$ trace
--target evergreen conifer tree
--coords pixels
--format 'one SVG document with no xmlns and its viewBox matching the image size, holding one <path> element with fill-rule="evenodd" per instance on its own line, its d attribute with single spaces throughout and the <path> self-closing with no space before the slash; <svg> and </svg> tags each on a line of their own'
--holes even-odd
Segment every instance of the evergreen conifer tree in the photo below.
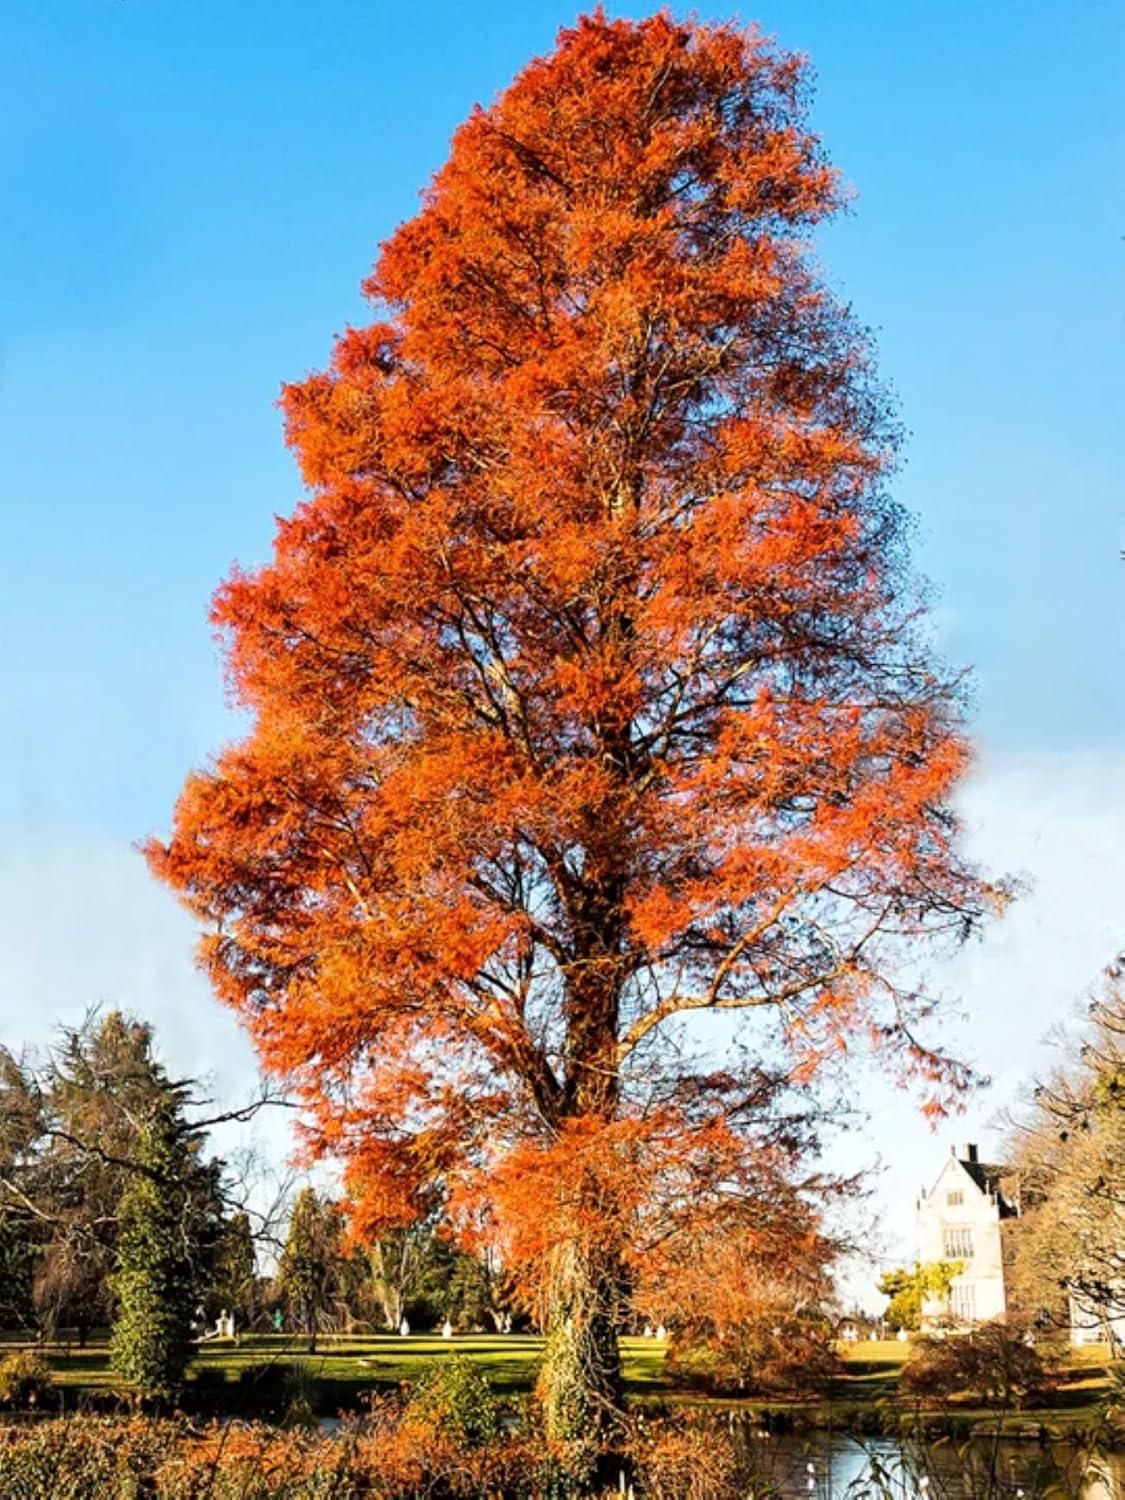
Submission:
<svg viewBox="0 0 1125 1500">
<path fill-rule="evenodd" d="M 192 1341 L 191 1325 L 199 1296 L 193 1243 L 195 1224 L 191 1190 L 195 1160 L 190 1127 L 183 1121 L 179 1099 L 171 1091 L 154 1100 L 140 1130 L 136 1170 L 120 1202 L 116 1264 L 110 1285 L 116 1304 L 111 1343 L 111 1366 L 140 1396 L 159 1403 L 173 1402 L 180 1393 Z"/>
<path fill-rule="evenodd" d="M 321 1314 L 327 1309 L 339 1283 L 341 1259 L 341 1224 L 339 1212 L 334 1205 L 321 1199 L 313 1187 L 307 1186 L 298 1194 L 291 1217 L 287 1239 L 279 1267 L 279 1282 L 288 1300 L 297 1324 L 306 1335 L 308 1352 L 315 1352 L 317 1332 Z"/>
</svg>

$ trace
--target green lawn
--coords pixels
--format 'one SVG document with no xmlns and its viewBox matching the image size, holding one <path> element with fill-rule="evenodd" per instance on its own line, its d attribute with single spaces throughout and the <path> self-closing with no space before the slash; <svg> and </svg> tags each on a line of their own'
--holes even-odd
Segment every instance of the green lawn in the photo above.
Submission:
<svg viewBox="0 0 1125 1500">
<path fill-rule="evenodd" d="M 221 1367 L 229 1378 L 236 1378 L 240 1367 L 267 1359 L 282 1358 L 307 1361 L 322 1379 L 358 1384 L 395 1384 L 416 1379 L 436 1360 L 455 1352 L 481 1365 L 494 1385 L 502 1391 L 526 1391 L 533 1383 L 544 1340 L 532 1335 L 465 1335 L 446 1340 L 438 1336 L 400 1336 L 389 1334 L 319 1339 L 316 1354 L 308 1355 L 301 1342 L 281 1335 L 252 1337 L 233 1347 L 227 1342 L 202 1348 L 192 1368 Z M 630 1339 L 624 1341 L 625 1370 L 631 1389 L 638 1391 L 660 1385 L 664 1350 L 652 1340 Z"/>
<path fill-rule="evenodd" d="M 312 1356 L 294 1336 L 254 1334 L 235 1341 L 219 1340 L 202 1346 L 191 1367 L 191 1377 L 214 1370 L 233 1383 L 247 1366 L 305 1361 L 321 1386 L 326 1410 L 352 1406 L 365 1390 L 416 1380 L 435 1361 L 456 1352 L 480 1364 L 499 1390 L 516 1394 L 531 1388 L 543 1347 L 543 1339 L 528 1335 L 467 1335 L 448 1340 L 435 1336 L 360 1335 L 323 1337 Z M 813 1403 L 766 1403 L 774 1411 L 800 1412 L 805 1421 L 846 1425 L 883 1413 L 893 1418 L 897 1408 L 897 1381 L 909 1347 L 895 1341 L 840 1345 L 842 1367 L 826 1396 Z M 1029 1420 L 1058 1427 L 1091 1423 L 1108 1387 L 1107 1352 L 1096 1348 L 1069 1353 L 1055 1404 L 1050 1411 L 1029 1414 Z M 109 1368 L 107 1343 L 102 1337 L 82 1351 L 75 1345 L 52 1344 L 46 1351 L 58 1385 L 76 1399 L 83 1391 L 112 1390 L 117 1383 Z M 631 1394 L 643 1398 L 698 1402 L 704 1397 L 675 1388 L 663 1373 L 665 1347 L 650 1339 L 623 1339 L 625 1376 Z M 969 1422 L 995 1422 L 996 1415 L 968 1408 L 957 1410 Z M 762 1409 L 761 1401 L 722 1403 Z"/>
<path fill-rule="evenodd" d="M 216 1340 L 202 1345 L 190 1366 L 189 1379 L 202 1371 L 220 1370 L 228 1380 L 236 1380 L 243 1368 L 268 1362 L 305 1362 L 319 1379 L 352 1389 L 375 1385 L 386 1386 L 416 1379 L 437 1359 L 456 1352 L 482 1365 L 498 1390 L 514 1392 L 528 1390 L 534 1380 L 543 1345 L 542 1338 L 528 1335 L 465 1335 L 448 1340 L 429 1335 L 403 1337 L 392 1335 L 321 1336 L 315 1354 L 308 1354 L 303 1341 L 292 1336 L 254 1334 L 234 1340 Z M 108 1363 L 108 1347 L 105 1338 L 97 1338 L 83 1351 L 75 1345 L 53 1344 L 45 1350 L 57 1384 L 72 1390 L 111 1388 L 117 1383 Z M 664 1346 L 652 1340 L 635 1338 L 622 1341 L 628 1389 L 637 1394 L 663 1389 Z"/>
<path fill-rule="evenodd" d="M 1004 1418 L 1005 1426 L 1018 1428 L 1022 1423 L 1034 1428 L 1041 1424 L 1049 1428 L 1088 1427 L 1094 1424 L 1109 1390 L 1110 1378 L 1108 1349 L 1100 1346 L 1066 1350 L 1059 1376 L 1059 1382 L 1052 1407 L 1032 1410 L 1025 1414 L 1011 1413 Z M 892 1340 L 841 1345 L 839 1349 L 844 1368 L 832 1385 L 830 1400 L 835 1406 L 852 1408 L 903 1407 L 897 1400 L 897 1381 L 910 1347 Z M 967 1422 L 992 1428 L 998 1420 L 998 1412 L 954 1402 L 952 1409 Z"/>
</svg>

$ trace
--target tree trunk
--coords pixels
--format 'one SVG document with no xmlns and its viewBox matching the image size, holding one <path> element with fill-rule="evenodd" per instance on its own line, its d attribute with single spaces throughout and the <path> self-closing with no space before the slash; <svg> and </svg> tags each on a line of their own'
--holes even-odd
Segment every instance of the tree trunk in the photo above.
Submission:
<svg viewBox="0 0 1125 1500">
<path fill-rule="evenodd" d="M 403 1272 L 403 1250 L 400 1254 L 396 1268 L 390 1267 L 386 1244 L 377 1241 L 370 1247 L 368 1258 L 375 1294 L 384 1318 L 387 1329 L 392 1332 L 398 1332 L 405 1309 L 405 1286 L 406 1278 Z"/>
<path fill-rule="evenodd" d="M 539 1379 L 540 1395 L 548 1439 L 585 1449 L 592 1464 L 598 1449 L 620 1437 L 623 1407 L 623 1381 L 617 1334 L 617 1318 L 621 1280 L 620 1266 L 613 1254 L 577 1244 L 566 1244 L 555 1251 L 549 1294 L 547 1339 L 544 1362 Z"/>
<path fill-rule="evenodd" d="M 572 1446 L 574 1475 L 581 1481 L 596 1481 L 608 1457 L 623 1436 L 624 1392 L 617 1332 L 624 1279 L 618 1238 L 624 1227 L 607 1210 L 597 1176 L 577 1192 L 589 1201 L 575 1206 L 575 1234 L 554 1250 L 547 1280 L 547 1342 L 538 1391 L 548 1440 Z M 618 1112 L 620 1084 L 616 1055 L 620 998 L 623 981 L 623 882 L 614 857 L 598 859 L 590 855 L 582 882 L 573 882 L 560 870 L 560 882 L 574 939 L 574 955 L 565 998 L 566 1062 L 560 1118 L 609 1123 Z"/>
</svg>

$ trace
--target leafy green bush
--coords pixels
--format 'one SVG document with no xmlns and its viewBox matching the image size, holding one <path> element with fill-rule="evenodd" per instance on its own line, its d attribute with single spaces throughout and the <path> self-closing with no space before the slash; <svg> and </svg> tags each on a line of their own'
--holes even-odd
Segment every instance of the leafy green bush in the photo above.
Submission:
<svg viewBox="0 0 1125 1500">
<path fill-rule="evenodd" d="M 886 1319 L 892 1329 L 918 1330 L 921 1323 L 923 1302 L 928 1298 L 934 1298 L 944 1303 L 948 1302 L 950 1287 L 953 1280 L 964 1269 L 960 1261 L 939 1261 L 927 1263 L 916 1262 L 911 1270 L 903 1267 L 886 1272 L 879 1281 L 878 1290 L 890 1298 L 885 1314 Z"/>
<path fill-rule="evenodd" d="M 40 1355 L 30 1349 L 12 1353 L 0 1360 L 0 1405 L 17 1409 L 40 1406 L 51 1388 L 51 1373 L 48 1365 Z"/>
<path fill-rule="evenodd" d="M 166 1443 L 164 1429 L 156 1424 L 100 1418 L 80 1418 L 37 1423 L 29 1427 L 0 1427 L 0 1493 L 8 1500 L 105 1500 L 139 1500 L 140 1495 L 152 1493 L 144 1487 L 146 1478 L 155 1471 Z"/>
<path fill-rule="evenodd" d="M 431 1369 L 414 1387 L 409 1406 L 409 1415 L 455 1436 L 470 1447 L 480 1447 L 496 1440 L 501 1432 L 501 1404 L 487 1379 L 476 1365 L 454 1353 Z"/>
</svg>

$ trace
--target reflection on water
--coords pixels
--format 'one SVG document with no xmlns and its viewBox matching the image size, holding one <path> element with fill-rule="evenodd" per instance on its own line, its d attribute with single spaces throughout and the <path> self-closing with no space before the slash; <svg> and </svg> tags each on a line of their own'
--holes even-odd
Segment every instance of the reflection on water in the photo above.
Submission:
<svg viewBox="0 0 1125 1500">
<path fill-rule="evenodd" d="M 954 1500 L 1043 1500 L 1055 1496 L 1086 1500 L 1125 1500 L 1125 1455 L 1081 1456 L 1070 1450 L 1048 1451 L 1029 1444 L 993 1443 L 979 1440 L 967 1445 L 944 1443 L 923 1447 L 904 1446 L 891 1439 L 828 1438 L 811 1434 L 808 1439 L 774 1438 L 757 1443 L 752 1462 L 760 1482 L 754 1500 L 802 1496 L 814 1500 Z"/>
<path fill-rule="evenodd" d="M 926 1445 L 904 1444 L 890 1438 L 852 1438 L 812 1432 L 805 1437 L 756 1435 L 749 1423 L 731 1422 L 732 1431 L 740 1431 L 747 1470 L 754 1476 L 742 1493 L 746 1500 L 901 1500 L 1125 1500 L 1125 1452 L 1093 1455 L 1068 1446 L 1042 1447 L 1035 1444 L 976 1439 L 962 1444 L 947 1440 Z M 325 1418 L 319 1424 L 322 1431 L 333 1433 L 341 1429 L 339 1418 Z"/>
</svg>

